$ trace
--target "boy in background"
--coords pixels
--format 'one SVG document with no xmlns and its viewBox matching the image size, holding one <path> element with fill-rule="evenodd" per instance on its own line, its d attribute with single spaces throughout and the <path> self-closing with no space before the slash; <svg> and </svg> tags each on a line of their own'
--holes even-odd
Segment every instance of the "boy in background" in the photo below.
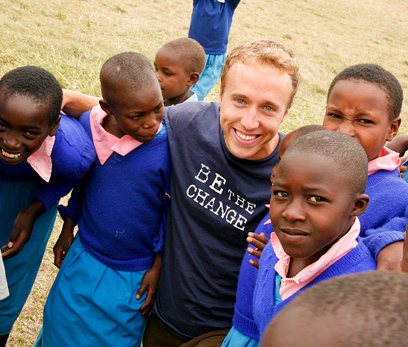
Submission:
<svg viewBox="0 0 408 347">
<path fill-rule="evenodd" d="M 204 48 L 206 55 L 206 66 L 197 84 L 191 89 L 198 94 L 198 100 L 203 100 L 214 86 L 220 77 L 224 63 L 225 63 L 228 40 L 229 33 L 231 28 L 233 13 L 241 0 L 193 0 L 193 9 L 188 37 L 197 40 Z"/>
<path fill-rule="evenodd" d="M 197 82 L 205 66 L 206 58 L 204 49 L 197 41 L 189 38 L 180 38 L 164 44 L 155 55 L 154 65 L 159 83 L 161 88 L 165 106 L 175 105 L 187 101 L 198 101 L 197 95 L 191 89 Z"/>
</svg>

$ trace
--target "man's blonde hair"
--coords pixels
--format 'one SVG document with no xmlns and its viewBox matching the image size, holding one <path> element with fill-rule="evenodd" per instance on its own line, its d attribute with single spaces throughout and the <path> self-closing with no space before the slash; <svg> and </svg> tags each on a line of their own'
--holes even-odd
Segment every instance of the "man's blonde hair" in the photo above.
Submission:
<svg viewBox="0 0 408 347">
<path fill-rule="evenodd" d="M 251 41 L 235 47 L 227 56 L 221 75 L 221 93 L 222 95 L 226 81 L 226 77 L 230 69 L 235 62 L 248 63 L 255 63 L 262 64 L 277 68 L 279 70 L 286 72 L 291 78 L 293 89 L 288 106 L 289 107 L 292 103 L 300 81 L 300 76 L 299 67 L 292 51 L 280 43 L 272 40 L 262 39 L 261 40 Z"/>
</svg>

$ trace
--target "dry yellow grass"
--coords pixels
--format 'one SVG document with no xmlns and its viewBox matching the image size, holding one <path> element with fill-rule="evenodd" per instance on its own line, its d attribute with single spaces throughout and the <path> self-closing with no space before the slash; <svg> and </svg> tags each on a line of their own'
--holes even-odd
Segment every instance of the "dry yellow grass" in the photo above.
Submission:
<svg viewBox="0 0 408 347">
<path fill-rule="evenodd" d="M 0 75 L 15 67 L 28 64 L 41 66 L 53 72 L 63 87 L 99 96 L 98 72 L 103 62 L 113 54 L 130 50 L 141 52 L 152 60 L 159 47 L 169 40 L 187 35 L 193 0 L 153 0 L 149 1 L 133 0 L 64 0 L 57 1 L 35 0 L 0 0 Z M 406 94 L 408 93 L 408 33 L 406 21 L 408 17 L 408 6 L 405 0 L 345 0 L 341 1 L 329 0 L 241 0 L 234 17 L 230 38 L 230 48 L 245 41 L 261 38 L 274 38 L 293 49 L 301 65 L 303 80 L 288 118 L 281 127 L 285 132 L 299 126 L 314 123 L 321 123 L 325 104 L 326 91 L 331 80 L 339 71 L 349 65 L 362 62 L 379 63 L 392 72 L 399 78 Z M 61 227 L 58 220 L 48 248 L 42 266 L 32 293 L 11 335 L 9 346 L 32 346 L 41 324 L 42 309 L 48 291 L 57 272 L 53 264 L 52 246 Z M 407 105 L 404 101 L 402 132 L 407 133 L 406 119 Z M 207 100 L 218 100 L 219 86 L 208 95 Z"/>
</svg>

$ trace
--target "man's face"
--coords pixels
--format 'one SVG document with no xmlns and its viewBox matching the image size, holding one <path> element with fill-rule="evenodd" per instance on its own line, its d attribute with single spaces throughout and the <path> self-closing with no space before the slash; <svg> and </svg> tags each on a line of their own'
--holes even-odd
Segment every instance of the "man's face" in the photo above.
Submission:
<svg viewBox="0 0 408 347">
<path fill-rule="evenodd" d="M 245 63 L 237 62 L 230 69 L 225 80 L 220 97 L 221 102 L 220 119 L 221 126 L 224 133 L 225 142 L 229 151 L 238 158 L 249 160 L 257 160 L 265 158 L 271 154 L 278 144 L 279 138 L 276 136 L 280 125 L 288 113 L 291 96 L 293 90 L 291 78 L 287 73 L 260 63 Z"/>
</svg>

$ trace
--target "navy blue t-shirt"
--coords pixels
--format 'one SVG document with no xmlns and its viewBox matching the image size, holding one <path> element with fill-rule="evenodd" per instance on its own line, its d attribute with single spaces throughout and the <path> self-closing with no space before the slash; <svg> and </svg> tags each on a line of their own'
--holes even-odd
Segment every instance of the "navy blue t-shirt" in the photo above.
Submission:
<svg viewBox="0 0 408 347">
<path fill-rule="evenodd" d="M 240 159 L 231 154 L 226 147 L 219 119 L 219 103 L 191 102 L 167 108 L 165 114 L 172 164 L 172 180 L 171 184 L 172 198 L 166 232 L 164 259 L 156 304 L 154 310 L 155 314 L 173 329 L 185 336 L 192 338 L 212 330 L 230 328 L 232 323 L 238 275 L 242 258 L 247 246 L 246 238 L 249 231 L 254 231 L 261 219 L 265 216 L 270 198 L 270 176 L 279 159 L 278 155 L 279 145 L 269 157 L 254 161 Z"/>
</svg>

